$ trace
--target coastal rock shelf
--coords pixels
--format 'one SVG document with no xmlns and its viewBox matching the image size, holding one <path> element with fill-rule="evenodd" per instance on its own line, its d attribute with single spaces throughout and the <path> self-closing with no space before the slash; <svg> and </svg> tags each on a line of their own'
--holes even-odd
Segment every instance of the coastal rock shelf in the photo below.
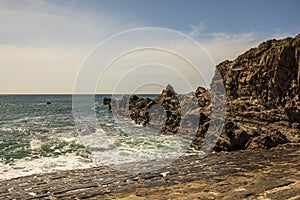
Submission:
<svg viewBox="0 0 300 200">
<path fill-rule="evenodd" d="M 20 199 L 24 200 L 29 199 L 149 199 L 225 199 L 267 199 L 300 199 L 300 146 L 281 146 L 280 148 L 269 150 L 261 150 L 226 152 L 222 152 L 210 155 L 202 159 L 197 156 L 189 156 L 180 158 L 169 166 L 156 171 L 137 174 L 131 174 L 113 169 L 109 167 L 101 167 L 34 175 L 7 180 L 0 182 L 0 199 Z"/>
</svg>

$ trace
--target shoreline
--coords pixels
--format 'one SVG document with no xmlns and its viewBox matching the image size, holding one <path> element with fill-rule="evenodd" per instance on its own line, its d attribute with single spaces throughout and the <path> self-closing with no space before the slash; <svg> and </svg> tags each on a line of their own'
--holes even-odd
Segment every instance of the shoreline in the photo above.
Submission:
<svg viewBox="0 0 300 200">
<path fill-rule="evenodd" d="M 230 199 L 244 198 L 248 199 L 286 197 L 285 199 L 295 197 L 295 199 L 299 198 L 300 190 L 300 145 L 292 146 L 284 145 L 277 148 L 266 150 L 250 150 L 227 152 L 221 152 L 212 154 L 200 160 L 198 156 L 188 156 L 180 158 L 168 166 L 155 171 L 137 174 L 131 174 L 113 169 L 105 166 L 85 169 L 81 169 L 34 175 L 16 178 L 10 180 L 0 181 L 0 199 L 41 199 L 45 198 L 52 199 L 118 199 L 122 198 L 127 199 L 145 199 L 149 198 L 166 199 L 170 198 L 187 199 L 192 199 L 198 197 L 205 199 L 213 198 L 216 199 L 221 199 L 225 197 Z"/>
</svg>

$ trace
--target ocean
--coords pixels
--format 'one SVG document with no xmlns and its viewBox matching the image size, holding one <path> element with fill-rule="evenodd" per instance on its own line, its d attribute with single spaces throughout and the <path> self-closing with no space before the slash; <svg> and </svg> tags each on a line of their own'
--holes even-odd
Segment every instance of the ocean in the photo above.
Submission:
<svg viewBox="0 0 300 200">
<path fill-rule="evenodd" d="M 104 97 L 110 97 L 110 95 L 95 95 L 95 109 L 98 122 L 100 128 L 92 133 L 83 137 L 78 135 L 72 113 L 72 95 L 0 95 L 0 180 L 8 179 L 38 173 L 46 173 L 61 170 L 65 170 L 94 167 L 101 165 L 120 165 L 126 163 L 135 163 L 158 159 L 163 159 L 176 158 L 182 154 L 180 153 L 191 154 L 195 151 L 189 147 L 190 142 L 173 135 L 164 135 L 157 129 L 149 128 L 134 124 L 129 118 L 114 116 L 102 102 Z M 158 95 L 138 95 L 144 97 L 154 98 Z M 51 105 L 46 103 L 51 101 Z M 105 140 L 102 139 L 105 134 Z"/>
</svg>

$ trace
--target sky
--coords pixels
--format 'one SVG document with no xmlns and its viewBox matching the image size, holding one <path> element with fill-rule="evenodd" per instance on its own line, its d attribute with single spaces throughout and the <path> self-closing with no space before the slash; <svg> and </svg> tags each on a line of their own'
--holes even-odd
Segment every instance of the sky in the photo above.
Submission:
<svg viewBox="0 0 300 200">
<path fill-rule="evenodd" d="M 87 84 L 92 77 L 96 79 L 90 89 L 97 93 L 129 93 L 133 91 L 143 93 L 158 93 L 169 82 L 175 85 L 180 93 L 184 87 L 190 90 L 202 84 L 208 85 L 215 65 L 224 60 L 232 60 L 250 48 L 257 46 L 260 42 L 274 38 L 278 39 L 290 36 L 294 36 L 300 33 L 300 0 L 253 0 L 249 1 L 231 0 L 224 1 L 220 0 L 87 0 L 29 0 L 25 1 L 17 0 L 0 0 L 0 94 L 72 94 L 78 86 L 79 77 L 83 77 Z M 145 41 L 160 40 L 160 44 L 170 51 L 144 50 L 134 51 L 122 56 L 109 66 L 103 65 L 105 59 L 113 55 L 120 49 L 137 48 L 143 41 L 143 36 Z M 182 59 L 176 54 L 170 54 L 172 50 L 180 51 L 179 46 L 184 48 L 191 60 L 199 58 L 203 61 L 202 66 L 196 69 L 202 74 L 196 77 L 190 64 Z M 136 32 L 128 36 L 122 35 L 123 39 L 113 36 L 128 30 L 144 27 L 160 27 L 162 31 L 154 31 L 150 34 L 144 33 L 138 37 Z M 182 44 L 183 38 L 177 40 L 171 35 L 179 33 L 196 41 L 201 46 L 200 50 L 195 48 L 191 43 Z M 108 46 L 100 51 L 103 46 L 98 45 L 112 37 Z M 94 74 L 91 63 L 97 67 L 98 72 Z M 83 76 L 84 70 L 92 70 Z M 166 33 L 171 34 L 168 38 Z M 211 64 L 207 63 L 210 58 Z"/>
</svg>

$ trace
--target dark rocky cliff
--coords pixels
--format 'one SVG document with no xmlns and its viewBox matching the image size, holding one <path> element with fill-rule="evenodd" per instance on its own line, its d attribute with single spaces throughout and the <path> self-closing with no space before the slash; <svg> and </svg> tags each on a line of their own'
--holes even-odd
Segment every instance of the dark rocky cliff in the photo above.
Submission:
<svg viewBox="0 0 300 200">
<path fill-rule="evenodd" d="M 294 38 L 288 38 L 281 40 L 271 40 L 264 42 L 257 47 L 253 48 L 241 55 L 233 61 L 225 61 L 216 66 L 221 74 L 226 88 L 227 104 L 227 118 L 224 130 L 216 146 L 216 149 L 223 150 L 230 150 L 250 148 L 270 148 L 286 142 L 295 143 L 300 142 L 300 106 L 299 102 L 300 86 L 300 34 Z"/>
<path fill-rule="evenodd" d="M 299 99 L 300 87 L 300 34 L 294 38 L 288 38 L 280 40 L 271 40 L 264 42 L 257 47 L 253 48 L 241 55 L 233 61 L 225 61 L 216 66 L 218 71 L 211 84 L 212 89 L 219 87 L 220 83 L 224 83 L 226 94 L 226 118 L 223 129 L 214 147 L 214 151 L 229 151 L 242 149 L 271 148 L 284 143 L 300 143 L 300 103 Z M 143 99 L 136 96 L 127 96 L 119 101 L 112 101 L 112 109 L 119 114 L 128 115 L 138 124 L 149 125 L 158 125 L 161 120 L 165 122 L 161 128 L 161 131 L 168 134 L 181 134 L 181 135 L 194 138 L 193 145 L 200 147 L 207 133 L 209 127 L 212 122 L 211 115 L 211 91 L 201 87 L 197 88 L 196 91 L 186 95 L 177 95 L 171 86 L 167 86 L 157 98 L 153 100 L 149 99 Z M 159 114 L 159 107 L 164 111 Z M 190 103 L 196 101 L 197 105 Z M 159 105 L 157 108 L 153 105 Z"/>
</svg>

